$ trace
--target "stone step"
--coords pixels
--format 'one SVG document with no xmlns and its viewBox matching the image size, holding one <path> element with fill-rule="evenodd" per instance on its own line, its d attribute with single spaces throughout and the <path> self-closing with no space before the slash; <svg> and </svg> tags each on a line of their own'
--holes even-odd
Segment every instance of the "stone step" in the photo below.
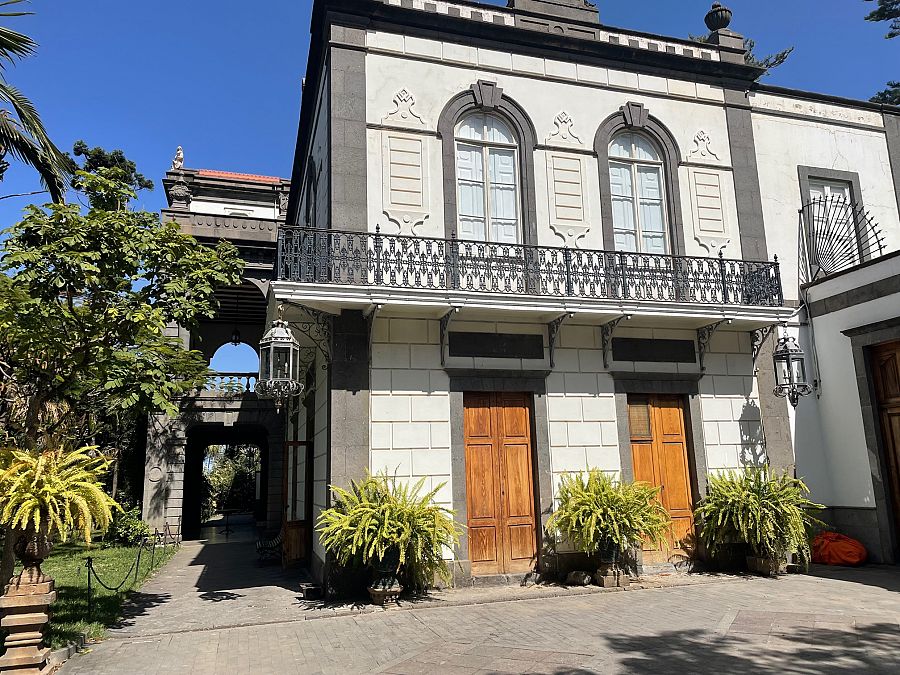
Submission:
<svg viewBox="0 0 900 675">
<path fill-rule="evenodd" d="M 321 585 L 310 582 L 301 582 L 299 585 L 300 592 L 305 600 L 317 600 L 322 598 L 323 593 Z"/>
</svg>

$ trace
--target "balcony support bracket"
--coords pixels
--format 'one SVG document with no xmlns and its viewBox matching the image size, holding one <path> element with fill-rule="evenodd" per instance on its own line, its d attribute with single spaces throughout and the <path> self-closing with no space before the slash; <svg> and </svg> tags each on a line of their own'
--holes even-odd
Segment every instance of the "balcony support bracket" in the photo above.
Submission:
<svg viewBox="0 0 900 675">
<path fill-rule="evenodd" d="M 609 369 L 609 357 L 613 335 L 618 324 L 624 319 L 631 320 L 631 314 L 620 316 L 600 326 L 601 349 L 603 360 L 604 369 Z"/>
<path fill-rule="evenodd" d="M 698 352 L 700 371 L 705 373 L 705 357 L 708 350 L 710 341 L 717 330 L 724 324 L 731 324 L 733 319 L 727 318 L 701 327 L 697 329 Z"/>
<path fill-rule="evenodd" d="M 775 323 L 750 332 L 751 339 L 752 359 L 755 368 L 755 365 L 762 347 L 762 346 L 779 324 Z"/>
<path fill-rule="evenodd" d="M 459 311 L 459 307 L 452 307 L 448 312 L 441 317 L 440 322 L 440 354 L 441 366 L 445 367 L 446 337 L 450 323 L 454 315 Z"/>
<path fill-rule="evenodd" d="M 552 370 L 555 366 L 555 350 L 560 330 L 563 323 L 568 319 L 573 317 L 574 313 L 568 312 L 561 315 L 547 324 L 548 328 L 548 337 L 549 359 L 550 367 Z"/>
<path fill-rule="evenodd" d="M 298 303 L 289 303 L 307 313 L 309 319 L 289 322 L 290 327 L 296 330 L 311 340 L 321 353 L 328 365 L 332 362 L 331 345 L 333 315 Z M 301 353 L 307 351 L 301 348 Z M 314 357 L 314 350 L 310 350 L 312 354 Z"/>
</svg>

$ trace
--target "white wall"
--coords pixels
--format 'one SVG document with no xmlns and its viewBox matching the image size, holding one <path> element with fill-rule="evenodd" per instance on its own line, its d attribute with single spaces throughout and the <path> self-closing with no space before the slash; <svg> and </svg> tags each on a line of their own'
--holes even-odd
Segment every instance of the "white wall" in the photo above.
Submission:
<svg viewBox="0 0 900 675">
<path fill-rule="evenodd" d="M 329 439 L 328 426 L 329 422 L 328 407 L 329 396 L 328 385 L 328 372 L 323 366 L 322 357 L 317 353 L 314 365 L 315 371 L 315 390 L 314 394 L 315 416 L 315 424 L 313 442 L 313 503 L 312 524 L 313 528 L 322 511 L 326 508 L 328 488 L 328 443 Z M 314 551 L 321 559 L 325 561 L 325 551 L 318 537 L 314 536 Z"/>
<path fill-rule="evenodd" d="M 189 212 L 216 215 L 259 218 L 268 219 L 273 219 L 277 217 L 276 208 L 274 204 L 275 196 L 273 191 L 272 196 L 273 206 L 264 206 L 230 202 L 224 202 L 196 199 L 192 200 L 189 206 Z"/>
<path fill-rule="evenodd" d="M 727 256 L 740 257 L 734 190 L 722 91 L 700 84 L 505 53 L 378 32 L 369 32 L 366 64 L 369 173 L 369 228 L 379 225 L 385 233 L 397 230 L 383 211 L 391 206 L 385 204 L 385 136 L 421 137 L 424 145 L 423 172 L 427 219 L 413 231 L 416 235 L 444 237 L 441 143 L 435 135 L 439 116 L 446 102 L 481 78 L 494 82 L 524 109 L 535 126 L 538 143 L 549 148 L 534 151 L 538 231 L 540 244 L 600 249 L 612 245 L 601 238 L 599 181 L 596 160 L 592 153 L 595 133 L 601 123 L 628 101 L 642 102 L 675 136 L 681 156 L 675 159 L 693 163 L 678 168 L 687 254 L 705 255 L 709 252 L 695 238 L 695 201 L 691 194 L 691 171 L 702 166 L 720 179 Z M 551 230 L 551 205 L 547 178 L 548 155 L 558 155 L 581 160 L 587 234 L 575 242 Z M 407 91 L 415 101 L 406 117 L 392 113 L 398 108 L 394 100 L 399 91 Z M 564 139 L 554 121 L 564 111 L 573 121 L 570 135 Z M 695 136 L 702 130 L 709 136 L 712 153 L 696 153 Z M 397 58 L 400 53 L 421 59 Z"/>
<path fill-rule="evenodd" d="M 440 365 L 438 321 L 422 319 L 376 318 L 373 330 L 370 409 L 371 417 L 371 439 L 370 470 L 374 473 L 383 471 L 399 480 L 415 482 L 425 476 L 422 494 L 444 484 L 435 497 L 436 503 L 452 509 L 449 378 Z"/>
<path fill-rule="evenodd" d="M 887 251 L 900 249 L 900 225 L 885 135 L 881 130 L 856 128 L 836 123 L 840 117 L 830 108 L 812 104 L 804 105 L 804 112 L 820 115 L 820 121 L 777 116 L 759 109 L 754 97 L 753 127 L 759 172 L 768 251 L 770 258 L 776 254 L 782 262 L 781 269 L 785 298 L 796 301 L 799 297 L 798 282 L 798 211 L 809 198 L 801 195 L 797 166 L 805 166 L 859 173 L 862 202 L 883 233 Z M 768 110 L 780 102 L 786 106 L 788 101 L 767 96 L 762 103 Z M 866 123 L 881 125 L 880 116 L 868 113 L 862 118 Z"/>
</svg>

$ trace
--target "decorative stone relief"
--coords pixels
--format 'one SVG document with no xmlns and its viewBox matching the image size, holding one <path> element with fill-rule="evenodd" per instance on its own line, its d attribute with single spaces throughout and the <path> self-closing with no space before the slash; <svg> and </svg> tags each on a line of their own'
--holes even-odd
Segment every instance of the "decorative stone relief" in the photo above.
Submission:
<svg viewBox="0 0 900 675">
<path fill-rule="evenodd" d="M 413 108 L 415 104 L 415 97 L 405 88 L 397 92 L 393 99 L 394 109 L 387 114 L 381 121 L 389 123 L 411 124 L 417 126 L 424 126 L 424 121 L 418 113 Z"/>
<path fill-rule="evenodd" d="M 547 138 L 547 143 L 557 142 L 561 142 L 578 145 L 582 145 L 582 140 L 573 130 L 574 121 L 568 113 L 562 111 L 554 118 L 553 122 L 555 129 Z"/>
<path fill-rule="evenodd" d="M 427 166 L 425 162 L 424 139 L 414 136 L 394 134 L 385 134 L 383 138 L 383 212 L 389 223 L 395 227 L 398 234 L 409 235 L 417 235 L 416 229 L 429 217 L 426 203 L 427 187 Z"/>
<path fill-rule="evenodd" d="M 696 241 L 707 250 L 710 255 L 718 255 L 732 240 L 728 233 L 722 197 L 721 176 L 719 172 L 713 170 L 691 169 L 689 172 L 694 223 L 694 233 Z"/>
<path fill-rule="evenodd" d="M 192 199 L 192 192 L 190 187 L 184 179 L 183 175 L 179 175 L 178 179 L 175 182 L 169 189 L 168 193 L 173 207 L 179 208 L 186 208 L 190 203 Z"/>
<path fill-rule="evenodd" d="M 550 202 L 550 228 L 568 247 L 580 247 L 580 243 L 591 229 L 586 215 L 583 180 L 583 163 L 580 157 L 561 154 L 549 154 L 548 159 L 548 167 L 547 171 Z"/>
<path fill-rule="evenodd" d="M 498 107 L 501 101 L 503 92 L 502 88 L 498 87 L 496 83 L 483 80 L 479 80 L 474 84 L 470 86 L 472 90 L 478 107 L 487 110 L 492 110 Z"/>
<path fill-rule="evenodd" d="M 696 159 L 707 159 L 714 158 L 719 161 L 719 156 L 710 148 L 711 140 L 710 136 L 704 131 L 700 130 L 695 136 L 693 140 L 695 146 L 688 154 L 687 160 Z"/>
<path fill-rule="evenodd" d="M 277 207 L 279 215 L 282 216 L 286 214 L 288 208 L 289 196 L 289 192 L 279 192 L 277 196 Z"/>
<path fill-rule="evenodd" d="M 635 102 L 629 102 L 620 108 L 625 119 L 626 125 L 630 128 L 640 129 L 646 126 L 649 119 L 649 110 L 643 104 Z"/>
<path fill-rule="evenodd" d="M 170 169 L 172 171 L 179 171 L 183 169 L 184 163 L 184 155 L 182 146 L 178 145 Z"/>
<path fill-rule="evenodd" d="M 148 474 L 148 478 L 149 482 L 155 483 L 160 481 L 163 477 L 163 473 L 162 469 L 158 466 L 154 466 L 149 470 Z"/>
</svg>

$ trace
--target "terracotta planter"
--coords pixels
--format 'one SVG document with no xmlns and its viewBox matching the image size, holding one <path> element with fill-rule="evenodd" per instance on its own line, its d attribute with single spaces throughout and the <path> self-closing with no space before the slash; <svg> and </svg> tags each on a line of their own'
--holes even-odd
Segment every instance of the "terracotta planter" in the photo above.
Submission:
<svg viewBox="0 0 900 675">
<path fill-rule="evenodd" d="M 787 561 L 755 556 L 747 556 L 746 561 L 748 570 L 755 573 L 770 577 L 787 574 Z"/>
<path fill-rule="evenodd" d="M 732 11 L 715 1 L 712 6 L 711 10 L 705 15 L 705 23 L 709 30 L 713 32 L 726 28 L 730 25 L 732 18 Z"/>
</svg>

